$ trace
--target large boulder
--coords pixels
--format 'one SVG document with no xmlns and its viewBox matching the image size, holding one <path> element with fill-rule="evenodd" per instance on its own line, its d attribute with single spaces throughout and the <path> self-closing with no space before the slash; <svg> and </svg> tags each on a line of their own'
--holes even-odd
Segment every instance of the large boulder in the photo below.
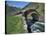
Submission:
<svg viewBox="0 0 46 35">
<path fill-rule="evenodd" d="M 45 26 L 43 22 L 38 22 L 34 23 L 31 27 L 31 31 L 34 32 L 44 32 L 44 26 Z"/>
</svg>

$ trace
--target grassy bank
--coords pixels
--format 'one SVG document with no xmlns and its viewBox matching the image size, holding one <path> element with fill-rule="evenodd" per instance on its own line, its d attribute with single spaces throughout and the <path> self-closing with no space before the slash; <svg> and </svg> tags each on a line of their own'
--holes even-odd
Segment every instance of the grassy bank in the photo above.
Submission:
<svg viewBox="0 0 46 35">
<path fill-rule="evenodd" d="M 24 31 L 23 25 L 21 20 L 22 18 L 21 17 L 11 16 L 7 16 L 6 21 L 7 21 L 6 26 L 7 24 L 7 33 L 23 33 Z"/>
</svg>

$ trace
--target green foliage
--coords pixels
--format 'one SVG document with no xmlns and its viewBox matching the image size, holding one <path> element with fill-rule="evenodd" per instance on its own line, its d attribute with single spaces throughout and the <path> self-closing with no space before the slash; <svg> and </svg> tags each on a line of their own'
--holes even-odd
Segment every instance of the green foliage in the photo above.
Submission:
<svg viewBox="0 0 46 35">
<path fill-rule="evenodd" d="M 7 16 L 7 24 L 6 22 L 7 28 L 7 33 L 23 33 L 24 31 L 23 25 L 22 24 L 21 17 L 9 16 Z"/>
</svg>

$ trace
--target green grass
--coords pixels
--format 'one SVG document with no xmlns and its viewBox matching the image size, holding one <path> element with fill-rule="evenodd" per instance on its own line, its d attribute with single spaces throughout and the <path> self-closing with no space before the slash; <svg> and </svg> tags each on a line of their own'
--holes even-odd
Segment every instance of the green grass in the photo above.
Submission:
<svg viewBox="0 0 46 35">
<path fill-rule="evenodd" d="M 23 18 L 19 17 L 11 16 L 7 16 L 7 20 L 6 18 L 7 24 L 6 22 L 7 26 L 7 33 L 23 33 L 24 31 L 23 25 L 21 19 Z"/>
</svg>

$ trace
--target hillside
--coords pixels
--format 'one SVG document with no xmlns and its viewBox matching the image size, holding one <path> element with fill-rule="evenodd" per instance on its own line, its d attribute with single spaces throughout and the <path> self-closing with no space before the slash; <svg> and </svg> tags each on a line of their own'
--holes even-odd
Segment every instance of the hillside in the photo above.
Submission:
<svg viewBox="0 0 46 35">
<path fill-rule="evenodd" d="M 13 13 L 17 12 L 21 10 L 21 8 L 13 7 L 6 4 L 6 11 L 7 15 L 11 15 Z"/>
</svg>

